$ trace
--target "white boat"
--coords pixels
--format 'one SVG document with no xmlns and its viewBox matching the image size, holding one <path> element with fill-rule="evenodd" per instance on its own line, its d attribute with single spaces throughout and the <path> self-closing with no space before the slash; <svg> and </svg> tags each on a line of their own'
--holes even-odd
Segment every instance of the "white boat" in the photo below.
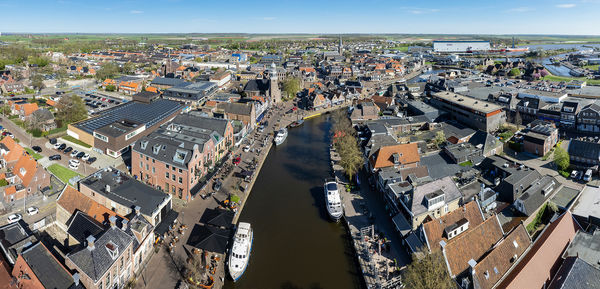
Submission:
<svg viewBox="0 0 600 289">
<path fill-rule="evenodd" d="M 333 220 L 337 222 L 341 218 L 343 214 L 343 210 L 340 193 L 339 194 L 337 183 L 334 181 L 326 181 L 324 187 L 326 206 L 328 213 Z"/>
<path fill-rule="evenodd" d="M 287 128 L 283 128 L 278 131 L 277 132 L 275 136 L 274 141 L 276 145 L 280 145 L 284 142 L 288 135 L 288 131 Z"/>
<path fill-rule="evenodd" d="M 232 279 L 236 281 L 242 276 L 246 269 L 248 265 L 253 241 L 253 232 L 250 223 L 240 222 L 238 225 L 235 235 L 234 234 L 233 244 L 230 251 L 228 263 L 228 267 L 229 273 Z"/>
</svg>

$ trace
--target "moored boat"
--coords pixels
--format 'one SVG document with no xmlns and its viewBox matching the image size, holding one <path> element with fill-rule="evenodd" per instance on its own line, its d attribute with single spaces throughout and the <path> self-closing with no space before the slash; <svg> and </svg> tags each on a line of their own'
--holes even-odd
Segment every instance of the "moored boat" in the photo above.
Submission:
<svg viewBox="0 0 600 289">
<path fill-rule="evenodd" d="M 246 269 L 248 265 L 252 247 L 253 237 L 253 232 L 250 223 L 240 222 L 237 227 L 236 232 L 234 236 L 233 243 L 230 251 L 228 263 L 228 270 L 231 277 L 235 282 L 242 276 Z"/>
<path fill-rule="evenodd" d="M 285 140 L 287 138 L 288 132 L 286 128 L 283 128 L 278 131 L 277 132 L 274 138 L 274 141 L 276 145 L 281 145 Z"/>
<path fill-rule="evenodd" d="M 332 220 L 338 222 L 343 215 L 343 209 L 341 197 L 339 192 L 337 183 L 334 181 L 326 181 L 324 186 L 324 190 L 326 206 L 328 213 Z"/>
</svg>

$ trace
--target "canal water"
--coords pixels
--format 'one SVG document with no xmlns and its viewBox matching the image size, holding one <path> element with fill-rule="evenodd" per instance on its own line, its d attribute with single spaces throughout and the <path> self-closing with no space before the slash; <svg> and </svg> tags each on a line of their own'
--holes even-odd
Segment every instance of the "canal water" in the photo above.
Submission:
<svg viewBox="0 0 600 289">
<path fill-rule="evenodd" d="M 329 221 L 324 204 L 323 185 L 324 179 L 330 176 L 328 149 L 330 141 L 329 131 L 331 126 L 329 116 L 325 115 L 305 121 L 302 126 L 290 129 L 287 139 L 282 145 L 272 148 L 265 162 L 239 219 L 244 222 L 250 222 L 254 230 L 254 241 L 249 267 L 238 282 L 226 281 L 224 288 L 253 289 L 345 289 L 362 288 L 360 270 L 355 260 L 350 238 L 342 223 L 337 224 Z"/>
</svg>

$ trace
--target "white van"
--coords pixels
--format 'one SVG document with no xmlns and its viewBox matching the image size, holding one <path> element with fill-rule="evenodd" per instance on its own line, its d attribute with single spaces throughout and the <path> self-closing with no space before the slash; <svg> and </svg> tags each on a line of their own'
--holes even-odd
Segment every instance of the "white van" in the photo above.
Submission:
<svg viewBox="0 0 600 289">
<path fill-rule="evenodd" d="M 589 169 L 585 172 L 584 178 L 583 176 L 583 180 L 586 182 L 589 182 L 592 178 L 592 171 L 593 170 Z"/>
</svg>

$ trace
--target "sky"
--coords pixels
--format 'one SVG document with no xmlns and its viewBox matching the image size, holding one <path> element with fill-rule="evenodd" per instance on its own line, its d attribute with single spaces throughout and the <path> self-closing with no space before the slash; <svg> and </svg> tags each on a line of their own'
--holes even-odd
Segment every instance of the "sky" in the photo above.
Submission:
<svg viewBox="0 0 600 289">
<path fill-rule="evenodd" d="M 550 34 L 573 35 L 600 35 L 600 0 L 423 0 L 419 1 L 389 0 L 264 0 L 260 1 L 236 0 L 104 0 L 100 1 L 78 0 L 0 0 L 0 32 L 59 33 L 67 32 L 92 33 L 310 33 L 380 33 L 435 34 Z"/>
</svg>

